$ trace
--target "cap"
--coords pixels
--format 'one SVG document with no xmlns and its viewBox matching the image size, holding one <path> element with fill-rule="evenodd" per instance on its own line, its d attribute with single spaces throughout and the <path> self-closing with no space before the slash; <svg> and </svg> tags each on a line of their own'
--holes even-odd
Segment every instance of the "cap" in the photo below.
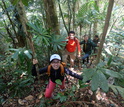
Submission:
<svg viewBox="0 0 124 107">
<path fill-rule="evenodd" d="M 50 62 L 54 59 L 62 60 L 61 59 L 61 57 L 57 54 L 53 54 L 52 56 L 51 54 L 50 61 Z"/>
</svg>

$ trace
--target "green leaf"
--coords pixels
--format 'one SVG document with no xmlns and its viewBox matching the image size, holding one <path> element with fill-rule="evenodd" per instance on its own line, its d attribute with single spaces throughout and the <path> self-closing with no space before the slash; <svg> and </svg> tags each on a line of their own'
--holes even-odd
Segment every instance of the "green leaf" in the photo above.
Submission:
<svg viewBox="0 0 124 107">
<path fill-rule="evenodd" d="M 99 72 L 100 83 L 100 87 L 103 91 L 107 92 L 109 89 L 107 80 L 105 76 L 102 72 Z"/>
<path fill-rule="evenodd" d="M 117 90 L 118 90 L 120 95 L 124 98 L 124 88 L 123 88 L 119 86 L 117 86 Z"/>
<path fill-rule="evenodd" d="M 113 90 L 116 95 L 118 94 L 118 92 L 114 85 L 110 84 L 109 83 L 109 87 Z"/>
<path fill-rule="evenodd" d="M 92 91 L 96 91 L 99 86 L 100 82 L 98 81 L 100 80 L 98 72 L 97 72 L 93 75 L 92 79 L 91 86 Z"/>
<path fill-rule="evenodd" d="M 109 85 L 112 90 L 113 90 L 115 94 L 120 94 L 124 99 L 124 88 L 123 88 L 119 86 L 111 85 L 112 84 Z"/>
<path fill-rule="evenodd" d="M 24 53 L 30 60 L 32 57 L 32 56 L 28 50 L 25 50 Z"/>
<path fill-rule="evenodd" d="M 107 64 L 104 62 L 100 62 L 100 64 L 99 62 L 97 66 L 100 67 L 100 68 L 105 66 Z"/>
<path fill-rule="evenodd" d="M 90 79 L 91 79 L 91 78 L 94 74 L 96 72 L 93 68 L 91 69 L 84 70 L 83 74 L 84 78 L 83 76 L 83 82 L 85 82 Z"/>
<path fill-rule="evenodd" d="M 22 0 L 22 2 L 25 6 L 29 6 L 28 5 L 29 0 Z"/>
<path fill-rule="evenodd" d="M 94 91 L 96 91 L 99 86 L 103 91 L 107 92 L 108 90 L 109 89 L 107 80 L 105 76 L 101 71 L 98 71 L 93 75 L 91 85 L 91 89 Z"/>
<path fill-rule="evenodd" d="M 112 61 L 113 57 L 113 56 L 111 55 L 107 63 L 107 64 L 109 67 Z"/>
<path fill-rule="evenodd" d="M 60 85 L 62 85 L 62 83 L 60 79 L 57 79 L 55 82 Z"/>
<path fill-rule="evenodd" d="M 103 69 L 106 71 L 102 72 L 110 76 L 121 79 L 122 78 L 121 74 L 117 73 L 119 72 L 114 72 L 114 71 L 107 69 Z"/>
<path fill-rule="evenodd" d="M 19 52 L 18 51 L 16 52 L 12 55 L 12 59 L 17 60 L 18 58 Z"/>
<path fill-rule="evenodd" d="M 21 0 L 13 0 L 12 3 L 14 5 L 15 5 Z"/>
</svg>

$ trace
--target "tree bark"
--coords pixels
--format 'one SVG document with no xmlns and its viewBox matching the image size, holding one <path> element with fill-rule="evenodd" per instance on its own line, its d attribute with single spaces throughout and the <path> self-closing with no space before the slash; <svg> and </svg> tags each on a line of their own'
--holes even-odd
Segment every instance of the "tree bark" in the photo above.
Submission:
<svg viewBox="0 0 124 107">
<path fill-rule="evenodd" d="M 99 47 L 97 56 L 95 64 L 97 65 L 99 63 L 102 50 L 105 39 L 108 29 L 109 25 L 109 22 L 111 17 L 112 9 L 114 4 L 114 0 L 109 0 L 109 3 L 107 13 L 104 27 L 103 32 L 103 34 L 100 42 L 100 46 Z"/>
<path fill-rule="evenodd" d="M 97 25 L 98 27 L 97 19 L 96 19 L 93 25 L 93 38 L 97 33 Z M 98 0 L 95 1 L 96 9 L 97 11 L 98 9 L 97 8 L 99 5 L 98 6 L 99 2 Z"/>
<path fill-rule="evenodd" d="M 68 10 L 68 29 L 70 32 L 71 28 L 71 24 L 72 14 L 70 4 L 71 6 L 70 1 L 71 0 L 67 0 Z"/>
<path fill-rule="evenodd" d="M 24 36 L 25 40 L 24 40 L 26 44 L 24 45 L 26 45 L 28 49 L 31 49 L 33 54 L 32 54 L 34 58 L 35 54 L 34 47 L 32 39 L 32 36 L 30 32 L 27 31 L 30 30 L 28 26 L 27 25 L 28 20 L 27 20 L 25 11 L 23 3 L 20 1 L 17 6 L 16 8 L 18 12 L 18 16 L 19 14 L 18 19 L 18 20 L 21 24 L 21 27 L 20 25 L 22 32 L 23 30 L 23 35 L 19 35 L 22 36 Z M 20 40 L 20 42 L 21 42 L 21 41 Z"/>
<path fill-rule="evenodd" d="M 46 21 L 45 19 L 47 26 L 48 27 L 46 28 L 51 29 L 52 33 L 53 31 L 54 33 L 59 35 L 60 34 L 59 27 L 58 19 L 56 11 L 55 4 L 54 0 L 43 0 L 44 4 L 45 11 L 46 15 Z"/>
<path fill-rule="evenodd" d="M 72 11 L 73 15 L 73 26 L 72 27 L 75 32 L 75 15 L 76 11 L 75 13 L 76 5 L 76 1 L 74 0 L 73 3 Z"/>
</svg>

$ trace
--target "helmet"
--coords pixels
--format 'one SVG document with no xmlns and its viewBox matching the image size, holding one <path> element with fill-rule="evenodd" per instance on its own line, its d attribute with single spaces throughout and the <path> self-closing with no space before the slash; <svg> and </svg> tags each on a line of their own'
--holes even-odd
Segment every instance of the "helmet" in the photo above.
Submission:
<svg viewBox="0 0 124 107">
<path fill-rule="evenodd" d="M 53 54 L 52 56 L 51 54 L 50 61 L 50 62 L 55 59 L 61 60 L 61 57 L 57 54 Z"/>
</svg>

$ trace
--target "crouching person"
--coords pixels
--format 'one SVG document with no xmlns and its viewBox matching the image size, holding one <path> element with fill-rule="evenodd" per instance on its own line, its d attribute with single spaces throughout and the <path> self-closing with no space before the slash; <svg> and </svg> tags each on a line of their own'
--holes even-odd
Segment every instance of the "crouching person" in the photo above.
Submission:
<svg viewBox="0 0 124 107">
<path fill-rule="evenodd" d="M 79 75 L 73 72 L 67 68 L 62 65 L 61 57 L 57 54 L 53 54 L 52 56 L 51 54 L 50 61 L 50 65 L 42 68 L 40 69 L 39 70 L 39 74 L 47 73 L 49 77 L 49 82 L 46 88 L 45 95 L 46 98 L 51 98 L 52 96 L 52 94 L 55 88 L 56 84 L 56 80 L 59 80 L 57 79 L 61 80 L 62 84 L 61 86 L 60 84 L 60 89 L 62 89 L 62 91 L 65 87 L 65 74 L 67 74 L 71 76 L 81 80 L 83 79 L 82 76 Z M 32 74 L 33 76 L 37 76 L 35 65 L 39 62 L 37 60 L 33 59 L 33 63 Z"/>
</svg>

